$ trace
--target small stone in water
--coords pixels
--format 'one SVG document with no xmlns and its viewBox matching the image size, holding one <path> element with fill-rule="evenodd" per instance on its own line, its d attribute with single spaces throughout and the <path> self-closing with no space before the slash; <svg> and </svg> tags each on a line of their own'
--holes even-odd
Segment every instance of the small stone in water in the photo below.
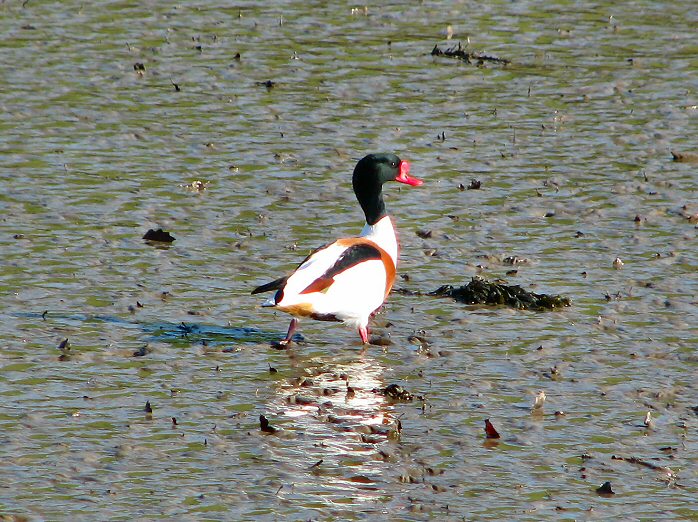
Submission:
<svg viewBox="0 0 698 522">
<path fill-rule="evenodd" d="M 490 421 L 489 419 L 485 419 L 485 428 L 486 438 L 489 439 L 499 439 L 500 435 L 493 425 Z"/>
<path fill-rule="evenodd" d="M 133 352 L 133 356 L 136 357 L 141 357 L 145 356 L 152 351 L 149 349 L 147 344 Z"/>
<path fill-rule="evenodd" d="M 543 408 L 544 403 L 546 399 L 546 395 L 544 391 L 542 389 L 536 396 L 534 402 L 532 406 L 532 410 L 539 410 Z"/>
<path fill-rule="evenodd" d="M 278 430 L 277 429 L 271 426 L 268 420 L 264 415 L 260 415 L 259 419 L 260 421 L 260 427 L 261 431 L 268 433 L 274 433 Z"/>
<path fill-rule="evenodd" d="M 381 392 L 387 397 L 395 400 L 410 401 L 414 400 L 414 395 L 404 389 L 400 386 L 396 384 L 391 384 L 383 389 L 378 390 L 374 390 L 374 392 L 377 391 Z"/>
<path fill-rule="evenodd" d="M 162 228 L 155 230 L 150 228 L 143 237 L 144 240 L 150 241 L 165 242 L 170 243 L 176 240 L 169 232 L 165 232 Z"/>
<path fill-rule="evenodd" d="M 596 489 L 596 492 L 601 495 L 614 495 L 615 493 L 612 489 L 610 480 L 606 482 L 601 485 L 601 486 Z"/>
</svg>

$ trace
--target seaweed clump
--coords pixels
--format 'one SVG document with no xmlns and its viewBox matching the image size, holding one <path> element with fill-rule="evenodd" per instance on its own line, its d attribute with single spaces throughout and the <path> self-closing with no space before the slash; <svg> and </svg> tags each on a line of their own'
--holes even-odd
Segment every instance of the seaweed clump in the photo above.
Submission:
<svg viewBox="0 0 698 522">
<path fill-rule="evenodd" d="M 511 63 L 510 60 L 493 56 L 486 55 L 476 52 L 470 52 L 465 50 L 459 41 L 457 46 L 450 47 L 443 50 L 436 45 L 431 52 L 431 56 L 442 56 L 459 59 L 469 64 L 473 64 L 474 63 L 479 66 L 483 65 L 486 62 L 498 63 L 506 65 Z"/>
<path fill-rule="evenodd" d="M 491 282 L 474 276 L 468 284 L 457 287 L 450 285 L 444 285 L 427 295 L 439 297 L 450 297 L 465 304 L 506 305 L 517 309 L 538 311 L 556 309 L 572 305 L 570 299 L 562 296 L 535 293 L 527 291 L 517 285 L 509 285 Z"/>
</svg>

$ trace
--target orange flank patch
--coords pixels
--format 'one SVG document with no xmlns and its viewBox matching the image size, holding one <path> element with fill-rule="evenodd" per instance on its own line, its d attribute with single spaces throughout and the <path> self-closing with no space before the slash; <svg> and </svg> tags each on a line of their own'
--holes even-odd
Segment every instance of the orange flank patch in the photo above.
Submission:
<svg viewBox="0 0 698 522">
<path fill-rule="evenodd" d="M 276 308 L 279 310 L 294 316 L 301 317 L 308 317 L 312 316 L 315 312 L 311 304 L 307 303 L 301 303 L 293 305 L 285 306 L 277 306 Z"/>
<path fill-rule="evenodd" d="M 320 277 L 314 281 L 299 294 L 306 294 L 316 292 L 321 292 L 325 290 L 331 286 L 334 282 L 334 278 Z"/>
<path fill-rule="evenodd" d="M 392 288 L 396 275 L 396 269 L 392 259 L 388 253 L 381 249 L 381 259 L 384 265 L 386 272 L 386 281 L 385 298 L 387 298 Z"/>
</svg>

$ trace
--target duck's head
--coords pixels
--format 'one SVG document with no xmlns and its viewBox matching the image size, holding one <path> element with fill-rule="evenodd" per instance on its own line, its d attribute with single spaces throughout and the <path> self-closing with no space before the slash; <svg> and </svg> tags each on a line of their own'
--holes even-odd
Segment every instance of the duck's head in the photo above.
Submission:
<svg viewBox="0 0 698 522">
<path fill-rule="evenodd" d="M 409 175 L 410 165 L 407 161 L 401 160 L 397 155 L 389 153 L 380 153 L 378 154 L 370 154 L 361 159 L 357 164 L 354 170 L 353 177 L 353 185 L 356 192 L 356 188 L 369 187 L 382 186 L 385 182 L 394 181 L 414 186 L 422 185 L 422 181 Z"/>
<path fill-rule="evenodd" d="M 395 181 L 413 186 L 422 185 L 422 181 L 409 175 L 410 165 L 407 161 L 401 160 L 397 155 L 389 153 L 368 154 L 358 162 L 354 170 L 352 182 L 353 188 L 359 202 L 366 216 L 366 220 L 369 225 L 373 225 L 381 218 L 386 215 L 382 194 L 382 185 L 389 181 Z"/>
</svg>

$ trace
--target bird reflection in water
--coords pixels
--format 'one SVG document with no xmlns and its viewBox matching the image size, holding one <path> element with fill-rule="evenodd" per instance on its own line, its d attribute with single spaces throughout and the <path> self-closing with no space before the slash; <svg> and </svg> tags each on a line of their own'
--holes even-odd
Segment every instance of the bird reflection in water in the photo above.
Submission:
<svg viewBox="0 0 698 522">
<path fill-rule="evenodd" d="M 401 426 L 394 409 L 394 400 L 386 396 L 385 367 L 366 351 L 358 355 L 353 353 L 352 360 L 331 363 L 327 355 L 301 360 L 294 358 L 297 376 L 283 381 L 278 390 L 278 403 L 269 406 L 282 424 L 287 437 L 282 444 L 274 444 L 275 457 L 285 461 L 302 461 L 310 479 L 306 486 L 318 487 L 346 495 L 349 482 L 354 484 L 352 496 L 356 501 L 365 496 L 364 501 L 378 493 L 378 484 L 394 479 L 383 475 L 383 467 L 380 463 L 394 462 Z M 317 477 L 324 478 L 321 484 L 314 483 Z"/>
</svg>

